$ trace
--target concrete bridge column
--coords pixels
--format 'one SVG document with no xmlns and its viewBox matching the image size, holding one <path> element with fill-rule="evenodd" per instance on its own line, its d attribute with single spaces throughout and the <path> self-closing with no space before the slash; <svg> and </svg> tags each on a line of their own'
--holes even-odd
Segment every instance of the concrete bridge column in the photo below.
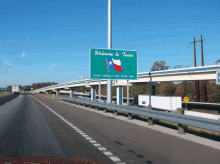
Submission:
<svg viewBox="0 0 220 164">
<path fill-rule="evenodd" d="M 122 86 L 118 86 L 117 89 L 117 105 L 123 105 L 123 87 Z"/>
<path fill-rule="evenodd" d="M 91 87 L 91 101 L 95 101 L 96 95 L 95 87 Z"/>
<path fill-rule="evenodd" d="M 70 92 L 70 98 L 73 98 L 73 89 L 71 89 Z"/>
<path fill-rule="evenodd" d="M 58 89 L 56 92 L 56 95 L 59 95 L 60 94 Z"/>
</svg>

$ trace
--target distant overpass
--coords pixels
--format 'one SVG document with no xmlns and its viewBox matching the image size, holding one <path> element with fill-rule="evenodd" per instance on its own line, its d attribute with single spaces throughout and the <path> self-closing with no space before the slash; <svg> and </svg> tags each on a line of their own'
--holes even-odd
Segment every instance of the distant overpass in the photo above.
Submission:
<svg viewBox="0 0 220 164">
<path fill-rule="evenodd" d="M 185 81 L 206 80 L 215 80 L 216 78 L 216 72 L 220 70 L 220 65 L 211 65 L 209 66 L 193 67 L 187 68 L 175 69 L 159 71 L 145 72 L 138 73 L 138 79 L 136 80 L 129 80 L 130 86 L 143 84 L 147 84 L 154 88 L 153 91 L 152 95 L 155 95 L 155 87 L 156 85 L 160 85 L 160 82 L 171 81 Z M 72 92 L 74 88 L 82 86 L 94 88 L 94 86 L 98 86 L 99 84 L 99 80 L 97 79 L 90 79 L 86 80 L 80 80 L 75 82 L 71 82 L 63 84 L 54 85 L 47 87 L 41 88 L 36 90 L 32 90 L 31 92 L 36 93 L 42 92 L 55 91 L 59 94 L 59 90 L 61 90 L 66 89 L 71 91 Z M 127 81 L 125 80 L 113 80 L 113 86 L 127 86 Z M 107 80 L 101 80 L 101 85 L 107 85 Z"/>
</svg>

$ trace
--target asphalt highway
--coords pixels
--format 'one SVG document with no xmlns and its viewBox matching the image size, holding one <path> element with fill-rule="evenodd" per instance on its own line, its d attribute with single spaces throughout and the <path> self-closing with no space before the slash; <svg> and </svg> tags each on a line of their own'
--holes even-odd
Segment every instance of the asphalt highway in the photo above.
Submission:
<svg viewBox="0 0 220 164">
<path fill-rule="evenodd" d="M 9 95 L 2 97 L 0 97 L 0 106 L 12 100 L 17 97 L 19 96 L 14 94 L 13 95 Z"/>
<path fill-rule="evenodd" d="M 156 131 L 120 120 L 82 109 L 78 107 L 59 102 L 36 95 L 20 95 L 9 103 L 0 106 L 0 157 L 12 153 L 20 155 L 51 156 L 72 157 L 80 157 L 106 164 L 114 163 L 139 164 L 196 164 L 220 164 L 219 156 L 220 152 L 219 150 L 189 141 L 180 138 Z M 85 139 L 80 130 L 90 137 Z M 100 144 L 105 150 L 99 150 Z M 103 152 L 110 152 L 114 158 L 110 155 Z M 96 140 L 96 145 L 90 141 Z M 78 129 L 74 129 L 75 125 Z"/>
</svg>

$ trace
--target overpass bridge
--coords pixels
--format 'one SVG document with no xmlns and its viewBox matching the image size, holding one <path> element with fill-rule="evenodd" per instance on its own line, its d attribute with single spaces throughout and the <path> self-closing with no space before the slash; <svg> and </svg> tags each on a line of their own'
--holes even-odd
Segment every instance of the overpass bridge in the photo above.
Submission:
<svg viewBox="0 0 220 164">
<path fill-rule="evenodd" d="M 160 85 L 160 82 L 177 81 L 188 81 L 213 80 L 217 80 L 217 72 L 220 71 L 220 65 L 211 65 L 209 66 L 192 67 L 186 68 L 176 69 L 157 71 L 148 72 L 144 72 L 138 73 L 138 79 L 136 80 L 129 80 L 129 86 L 142 85 L 150 85 L 151 89 L 151 95 L 155 95 L 156 91 L 155 87 L 156 85 Z M 83 86 L 92 88 L 91 89 L 91 100 L 95 100 L 95 87 L 99 85 L 107 85 L 107 80 L 91 79 L 85 79 L 87 80 L 82 80 L 50 86 L 30 91 L 34 93 L 45 92 L 53 91 L 56 92 L 58 96 L 59 95 L 59 91 L 62 90 L 70 90 L 70 97 L 72 97 L 74 89 L 74 88 Z M 117 104 L 120 105 L 119 102 L 120 99 L 124 99 L 122 97 L 123 90 L 122 86 L 127 86 L 127 80 L 113 80 L 112 85 L 117 87 Z M 198 94 L 195 95 L 198 97 Z"/>
</svg>

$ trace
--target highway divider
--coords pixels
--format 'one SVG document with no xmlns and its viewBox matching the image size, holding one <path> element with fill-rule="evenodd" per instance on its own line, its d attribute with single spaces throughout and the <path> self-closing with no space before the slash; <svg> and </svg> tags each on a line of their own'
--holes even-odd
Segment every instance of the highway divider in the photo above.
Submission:
<svg viewBox="0 0 220 164">
<path fill-rule="evenodd" d="M 114 112 L 115 116 L 117 116 L 118 112 L 122 112 L 128 115 L 128 119 L 132 119 L 134 115 L 140 115 L 146 117 L 148 117 L 148 121 L 149 125 L 154 125 L 154 121 L 155 119 L 159 120 L 163 120 L 175 123 L 179 124 L 178 125 L 178 133 L 180 134 L 184 134 L 185 132 L 185 126 L 190 126 L 208 130 L 216 132 L 220 132 L 220 121 L 216 120 L 212 120 L 210 119 L 191 116 L 181 115 L 183 114 L 172 113 L 160 111 L 156 111 L 151 109 L 145 109 L 132 106 L 119 106 L 119 105 L 93 101 L 72 98 L 62 97 L 61 97 L 57 100 L 61 101 L 70 102 L 78 105 L 87 106 L 90 108 L 94 108 L 97 110 L 102 108 L 105 113 L 109 110 L 115 111 Z"/>
</svg>

